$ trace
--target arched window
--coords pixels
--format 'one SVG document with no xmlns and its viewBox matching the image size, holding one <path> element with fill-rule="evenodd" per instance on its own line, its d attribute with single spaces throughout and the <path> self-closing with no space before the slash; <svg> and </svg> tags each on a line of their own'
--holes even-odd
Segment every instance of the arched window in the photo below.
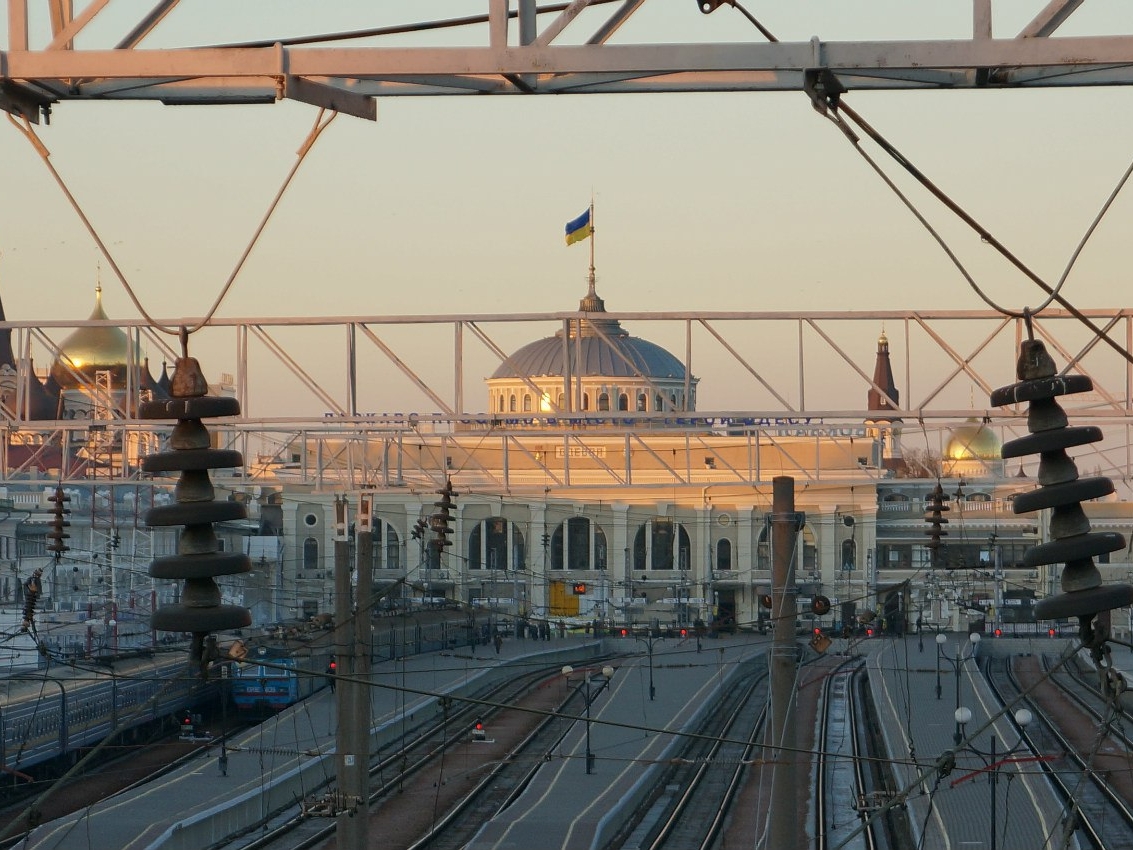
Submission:
<svg viewBox="0 0 1133 850">
<path fill-rule="evenodd" d="M 655 397 L 655 402 L 654 411 L 660 411 L 664 410 L 664 396 L 658 392 Z"/>
<path fill-rule="evenodd" d="M 623 393 L 619 395 L 618 402 L 618 411 L 628 411 L 629 407 L 629 398 L 627 394 Z"/>
<path fill-rule="evenodd" d="M 639 412 L 643 412 L 647 411 L 647 397 L 645 393 L 640 393 L 637 397 L 637 405 L 636 410 Z"/>
<path fill-rule="evenodd" d="M 497 516 L 482 521 L 473 526 L 468 537 L 467 563 L 469 569 L 519 570 L 526 567 L 525 541 L 522 531 L 513 523 L 502 517 Z"/>
<path fill-rule="evenodd" d="M 568 569 L 573 570 L 607 569 L 607 545 L 605 533 L 598 525 L 585 517 L 572 517 L 559 525 L 551 535 L 550 544 L 550 568 L 554 570 Z"/>
<path fill-rule="evenodd" d="M 372 569 L 379 570 L 398 570 L 402 568 L 401 557 L 400 537 L 396 529 L 383 519 L 375 517 L 371 537 L 371 557 Z"/>
<path fill-rule="evenodd" d="M 853 571 L 856 567 L 856 541 L 852 538 L 846 538 L 841 545 L 842 554 L 841 563 L 841 567 L 843 571 Z"/>
<path fill-rule="evenodd" d="M 598 397 L 598 405 L 597 409 L 600 411 L 610 411 L 610 395 L 606 392 L 602 392 Z"/>
<path fill-rule="evenodd" d="M 655 517 L 640 527 L 635 535 L 633 556 L 635 570 L 686 570 L 691 568 L 691 546 L 688 532 L 677 522 L 666 517 Z"/>
<path fill-rule="evenodd" d="M 308 537 L 304 540 L 303 549 L 303 570 L 314 570 L 318 569 L 319 559 L 319 543 L 316 537 Z"/>
<path fill-rule="evenodd" d="M 523 412 L 532 412 L 532 397 L 529 393 L 525 393 L 523 397 Z"/>
<path fill-rule="evenodd" d="M 509 398 L 509 412 L 517 412 L 517 398 L 513 393 Z"/>
<path fill-rule="evenodd" d="M 586 411 L 590 409 L 590 398 L 589 393 L 584 393 L 582 397 L 582 410 Z"/>
<path fill-rule="evenodd" d="M 732 547 L 731 541 L 727 539 L 722 539 L 717 542 L 716 551 L 716 570 L 731 570 Z"/>
<path fill-rule="evenodd" d="M 559 393 L 557 397 L 557 409 L 561 411 L 565 409 L 565 398 L 563 393 Z"/>
</svg>

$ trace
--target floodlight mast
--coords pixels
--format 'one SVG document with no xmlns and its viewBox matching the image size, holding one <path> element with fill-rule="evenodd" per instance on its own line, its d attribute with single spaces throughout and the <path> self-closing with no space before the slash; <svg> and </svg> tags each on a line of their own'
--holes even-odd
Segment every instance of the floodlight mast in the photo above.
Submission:
<svg viewBox="0 0 1133 850">
<path fill-rule="evenodd" d="M 273 103 L 286 98 L 372 120 L 376 119 L 375 97 L 420 95 L 802 91 L 809 71 L 829 72 L 845 90 L 990 89 L 1133 84 L 1133 35 L 1110 34 L 1049 38 L 1078 8 L 1075 0 L 1049 1 L 1021 31 L 1004 38 L 992 38 L 991 2 L 977 3 L 971 37 L 894 41 L 775 41 L 759 26 L 767 42 L 751 41 L 757 29 L 737 15 L 735 40 L 729 43 L 610 44 L 613 35 L 644 5 L 600 0 L 540 7 L 532 0 L 520 0 L 514 13 L 507 4 L 487 0 L 483 14 L 452 21 L 365 25 L 349 32 L 281 40 L 272 37 L 228 46 L 181 45 L 135 50 L 176 3 L 166 0 L 137 22 L 121 41 L 91 47 L 94 19 L 114 2 L 92 3 L 75 15 L 69 4 L 60 4 L 43 43 L 33 44 L 27 0 L 7 0 L 7 46 L 0 54 L 0 107 L 33 122 L 48 118 L 55 104 L 69 100 L 153 100 L 176 105 Z M 486 43 L 448 47 L 372 47 L 381 36 L 478 24 Z M 696 4 L 706 14 L 728 4 Z M 555 43 L 569 27 L 573 44 Z M 364 38 L 367 47 L 344 46 L 345 41 Z M 170 42 L 170 24 L 162 32 Z"/>
</svg>

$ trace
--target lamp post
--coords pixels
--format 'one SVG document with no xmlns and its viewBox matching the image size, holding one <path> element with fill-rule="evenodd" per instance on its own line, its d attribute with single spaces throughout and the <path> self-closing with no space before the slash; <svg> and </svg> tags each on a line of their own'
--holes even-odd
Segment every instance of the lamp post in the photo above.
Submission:
<svg viewBox="0 0 1133 850">
<path fill-rule="evenodd" d="M 955 658 L 949 658 L 942 649 L 947 641 L 947 636 L 943 633 L 938 634 L 936 638 L 937 645 L 936 698 L 940 700 L 941 696 L 940 660 L 945 660 L 954 670 L 956 686 L 956 712 L 958 717 L 961 708 L 960 701 L 960 680 L 963 663 L 975 656 L 977 647 L 981 639 L 980 633 L 972 632 L 969 636 L 970 650 L 967 654 L 963 654 L 961 644 L 957 644 Z M 962 739 L 961 723 L 958 718 L 954 738 L 957 747 Z"/>
<path fill-rule="evenodd" d="M 615 669 L 608 665 L 603 667 L 601 671 L 603 680 L 595 692 L 591 694 L 591 683 L 592 669 L 584 670 L 584 677 L 582 682 L 578 687 L 585 687 L 585 748 L 586 772 L 589 776 L 593 771 L 595 758 L 591 748 L 591 738 L 590 734 L 591 718 L 590 706 L 593 700 L 609 684 Z M 561 673 L 568 679 L 575 669 L 569 665 L 562 667 Z"/>
<path fill-rule="evenodd" d="M 648 653 L 649 673 L 649 698 L 651 702 L 655 699 L 655 692 L 653 670 L 653 647 L 655 642 L 664 639 L 650 635 L 648 636 L 635 636 L 637 640 L 646 644 Z"/>
<path fill-rule="evenodd" d="M 968 744 L 958 751 L 969 752 L 979 757 L 984 766 L 981 770 L 970 773 L 953 781 L 952 787 L 983 772 L 988 772 L 991 791 L 990 822 L 990 850 L 997 850 L 997 789 L 999 768 L 1013 755 L 1026 747 L 1025 735 L 1021 735 L 1017 743 L 1005 751 L 997 752 L 995 735 L 991 735 L 989 748 L 986 752 Z M 972 712 L 968 707 L 958 706 L 954 713 L 958 732 L 957 747 L 963 738 L 963 726 L 971 720 Z M 1032 720 L 1034 715 L 1028 710 L 1023 708 L 1016 711 L 1014 715 L 1015 723 L 1023 730 Z"/>
</svg>

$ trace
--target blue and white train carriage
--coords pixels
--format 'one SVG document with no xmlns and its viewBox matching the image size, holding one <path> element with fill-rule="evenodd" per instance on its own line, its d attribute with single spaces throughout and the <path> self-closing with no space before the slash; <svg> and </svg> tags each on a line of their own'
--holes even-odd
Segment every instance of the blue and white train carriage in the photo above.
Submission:
<svg viewBox="0 0 1133 850">
<path fill-rule="evenodd" d="M 155 657 L 146 656 L 103 663 L 55 667 L 0 679 L 0 769 L 19 778 L 51 774 L 48 764 L 60 760 L 54 767 L 73 762 L 79 749 L 93 746 L 114 732 L 125 742 L 135 739 L 141 730 L 166 722 L 183 709 L 196 708 L 219 697 L 217 681 L 204 682 L 192 672 L 183 651 Z"/>
<path fill-rule="evenodd" d="M 333 658 L 333 650 L 328 644 L 320 645 L 260 645 L 252 648 L 247 659 L 235 666 L 230 688 L 232 700 L 238 709 L 253 712 L 278 712 L 303 699 L 329 684 L 328 671 Z"/>
</svg>

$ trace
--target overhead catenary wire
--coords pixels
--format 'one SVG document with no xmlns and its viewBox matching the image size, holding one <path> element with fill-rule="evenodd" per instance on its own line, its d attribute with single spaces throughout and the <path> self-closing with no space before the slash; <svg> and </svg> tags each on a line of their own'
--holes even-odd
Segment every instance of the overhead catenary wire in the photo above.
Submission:
<svg viewBox="0 0 1133 850">
<path fill-rule="evenodd" d="M 1133 364 L 1133 354 L 1095 324 L 1061 294 L 1061 289 L 1081 252 L 1133 172 L 1133 162 L 1127 169 L 1074 250 L 1057 284 L 1053 288 L 934 183 L 857 112 L 843 102 L 842 95 L 844 89 L 832 72 L 820 70 L 818 80 L 823 87 L 830 86 L 830 90 L 821 92 L 808 81 L 806 85 L 816 111 L 833 122 L 843 133 L 853 146 L 929 232 L 960 271 L 974 291 L 988 306 L 1004 315 L 1020 319 L 1037 314 L 1055 301 L 1127 361 Z M 1029 279 L 1047 293 L 1047 297 L 1036 310 L 1013 311 L 999 305 L 981 289 L 950 248 L 908 198 L 882 170 L 863 148 L 858 137 L 842 118 L 843 114 L 907 171 L 912 177 Z M 712 11 L 722 3 L 727 3 L 741 12 L 769 42 L 777 42 L 778 38 L 735 0 L 719 0 L 702 4 L 703 11 Z"/>
<path fill-rule="evenodd" d="M 296 153 L 297 157 L 233 269 L 210 308 L 197 323 L 184 327 L 174 327 L 163 325 L 150 314 L 129 282 L 96 229 L 58 171 L 50 161 L 50 151 L 35 132 L 27 118 L 20 122 L 11 114 L 6 113 L 9 122 L 20 132 L 36 151 L 79 218 L 143 319 L 155 330 L 171 335 L 184 337 L 207 325 L 221 305 L 292 181 L 314 144 L 338 114 L 335 110 L 325 117 L 327 110 L 321 108 L 311 129 Z"/>
<path fill-rule="evenodd" d="M 936 231 L 908 198 L 884 172 L 862 146 L 858 137 L 842 118 L 843 113 L 908 172 L 927 190 L 1007 260 L 1048 295 L 1040 310 L 1055 301 L 1091 330 L 1096 337 L 1107 344 L 1128 361 L 1133 363 L 1133 355 L 1120 343 L 1114 340 L 1061 294 L 1060 290 L 1087 241 L 1133 172 L 1133 163 L 1127 170 L 1078 245 L 1056 286 L 1052 287 L 925 175 L 857 112 L 843 102 L 839 96 L 817 102 L 818 109 L 840 129 L 853 146 L 929 232 L 961 272 L 973 290 L 988 306 L 1006 316 L 1025 319 L 1036 314 L 1039 310 L 1012 311 L 998 304 L 985 293 Z"/>
</svg>

